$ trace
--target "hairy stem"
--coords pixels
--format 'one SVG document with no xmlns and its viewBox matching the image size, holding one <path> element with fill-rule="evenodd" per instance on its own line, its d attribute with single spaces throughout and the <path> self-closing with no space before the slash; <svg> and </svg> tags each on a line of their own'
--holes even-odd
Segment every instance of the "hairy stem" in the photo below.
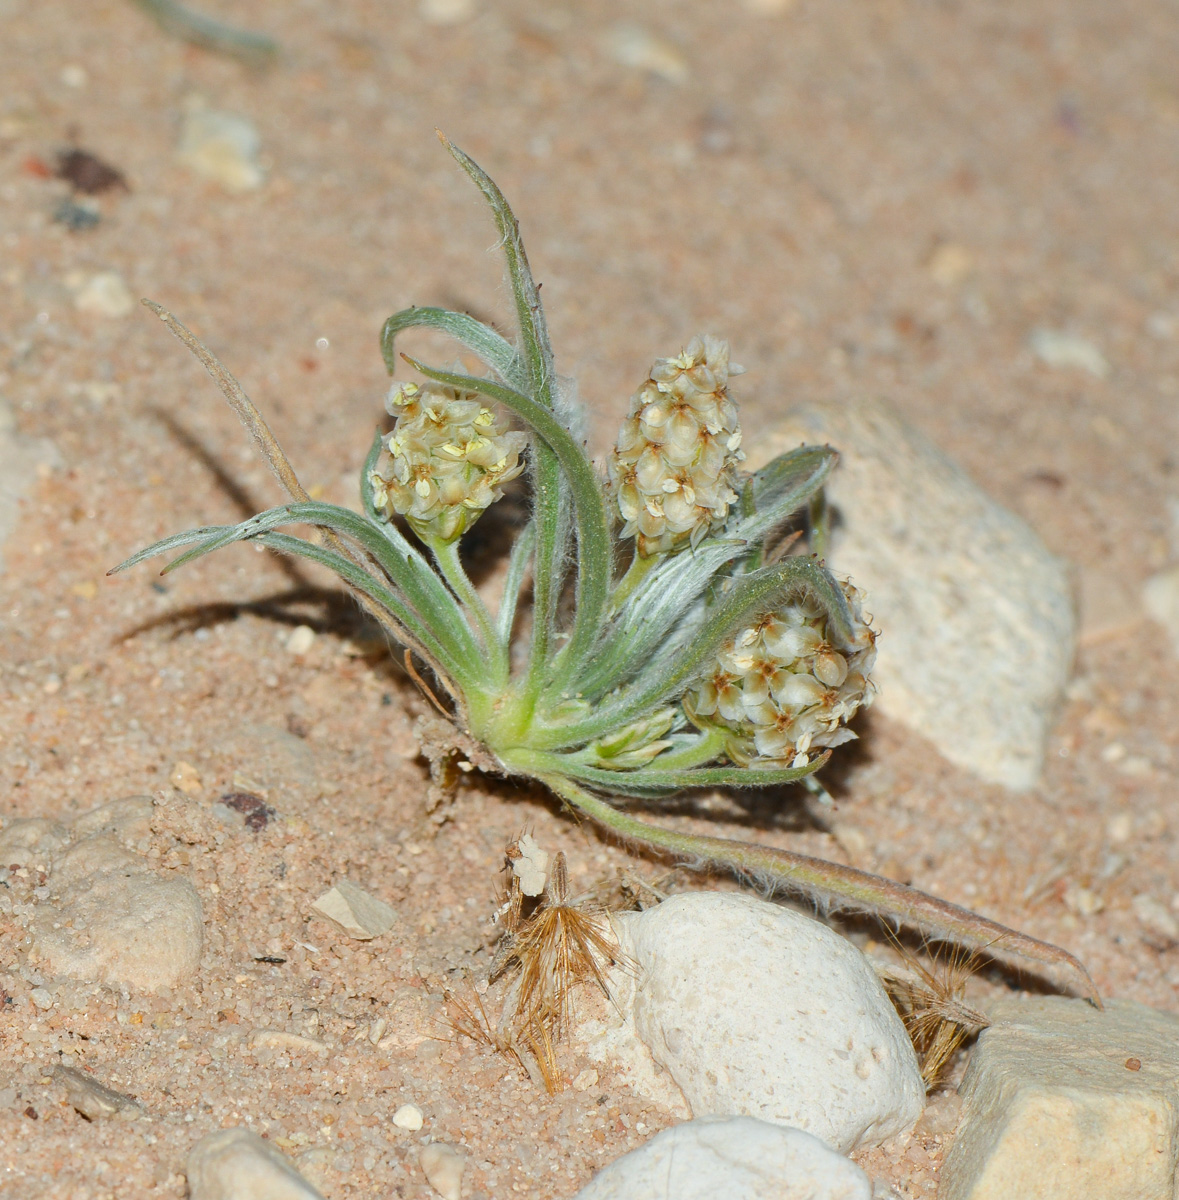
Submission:
<svg viewBox="0 0 1179 1200">
<path fill-rule="evenodd" d="M 812 896 L 834 899 L 880 916 L 897 918 L 935 936 L 959 943 L 982 947 L 993 953 L 1010 953 L 1070 973 L 1083 996 L 1099 1009 L 1103 1004 L 1086 967 L 1066 950 L 1006 927 L 965 909 L 899 883 L 846 866 L 776 848 L 703 835 L 684 834 L 645 823 L 564 778 L 548 774 L 539 778 L 558 795 L 623 838 L 662 850 L 678 857 L 717 864 Z"/>
<path fill-rule="evenodd" d="M 429 544 L 441 573 L 453 590 L 461 603 L 477 624 L 494 671 L 501 685 L 506 684 L 508 671 L 507 651 L 498 634 L 494 621 L 482 598 L 467 574 L 461 562 L 457 541 L 445 542 L 433 538 Z"/>
</svg>

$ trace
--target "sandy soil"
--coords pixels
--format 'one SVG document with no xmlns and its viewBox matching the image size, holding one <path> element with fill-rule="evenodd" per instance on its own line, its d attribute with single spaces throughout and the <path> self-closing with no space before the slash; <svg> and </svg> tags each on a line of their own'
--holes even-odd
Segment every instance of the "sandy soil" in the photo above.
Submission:
<svg viewBox="0 0 1179 1200">
<path fill-rule="evenodd" d="M 103 573 L 130 551 L 172 530 L 237 519 L 279 497 L 209 380 L 148 313 L 109 318 L 74 308 L 75 277 L 109 269 L 182 315 L 240 376 L 316 494 L 347 503 L 387 386 L 375 339 L 384 316 L 414 301 L 506 314 L 490 221 L 431 133 L 438 125 L 485 164 L 518 207 L 563 370 L 577 377 L 603 447 L 647 364 L 701 330 L 726 335 L 750 373 L 738 383 L 751 438 L 794 399 L 882 393 L 1076 564 L 1084 630 L 1075 683 L 1052 740 L 1044 785 L 1029 797 L 981 785 L 945 764 L 916 736 L 874 717 L 836 775 L 835 837 L 801 820 L 793 800 L 745 816 L 723 797 L 662 818 L 848 859 L 963 903 L 1079 953 L 1105 992 L 1175 1008 L 1177 945 L 1137 919 L 1135 896 L 1177 905 L 1179 674 L 1161 632 L 1140 618 L 1141 581 L 1179 554 L 1179 207 L 1177 203 L 1179 12 L 1161 0 L 985 5 L 898 0 L 736 4 L 480 2 L 469 19 L 438 26 L 405 1 L 218 5 L 282 42 L 281 61 L 262 73 L 170 40 L 129 2 L 0 1 L 0 389 L 24 433 L 53 439 L 61 455 L 27 500 L 0 582 L 0 816 L 71 816 L 118 796 L 160 792 L 178 760 L 195 765 L 206 802 L 245 780 L 264 787 L 280 819 L 181 855 L 166 837 L 153 845 L 160 869 L 192 877 L 205 903 L 209 939 L 197 980 L 163 995 L 69 987 L 38 1016 L 20 926 L 0 917 L 0 1126 L 0 1197 L 182 1196 L 181 1162 L 194 1139 L 219 1126 L 245 1122 L 294 1155 L 330 1196 L 428 1197 L 414 1151 L 428 1135 L 466 1150 L 468 1196 L 562 1198 L 671 1119 L 609 1079 L 547 1097 L 488 1050 L 446 1036 L 443 991 L 486 969 L 504 842 L 523 827 L 568 856 L 579 887 L 624 866 L 661 874 L 563 816 L 545 796 L 471 778 L 436 838 L 423 814 L 425 774 L 410 733 L 417 697 L 328 580 L 242 547 L 161 581 L 150 568 L 109 580 Z M 256 123 L 269 176 L 262 189 L 233 197 L 174 162 L 184 99 L 195 93 Z M 73 233 L 51 216 L 69 189 L 43 169 L 75 142 L 120 168 L 130 189 L 103 194 L 96 228 Z M 394 933 L 366 946 L 335 937 L 308 904 L 338 877 L 360 882 L 399 910 Z M 46 1073 L 59 1060 L 83 1066 L 148 1106 L 152 1121 L 85 1123 Z M 904 1149 L 867 1158 L 907 1196 L 931 1195 L 944 1136 L 932 1122 Z M 1039 327 L 1072 331 L 1102 349 L 1108 376 L 1038 363 L 1027 339 Z M 331 1058 L 244 1046 L 251 1029 L 268 1026 L 328 1039 Z M 648 68 L 618 61 L 620 21 L 658 39 Z M 411 1099 L 427 1116 L 418 1135 L 393 1128 L 390 1113 Z M 318 631 L 306 655 L 285 650 L 293 626 Z"/>
</svg>

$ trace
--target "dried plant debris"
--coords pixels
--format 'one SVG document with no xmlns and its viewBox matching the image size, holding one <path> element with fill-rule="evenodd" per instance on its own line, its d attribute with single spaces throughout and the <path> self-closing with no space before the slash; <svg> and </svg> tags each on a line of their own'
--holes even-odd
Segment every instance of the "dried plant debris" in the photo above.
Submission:
<svg viewBox="0 0 1179 1200">
<path fill-rule="evenodd" d="M 935 949 L 929 953 L 929 967 L 893 938 L 894 945 L 904 964 L 901 968 L 877 963 L 876 969 L 912 1040 L 927 1089 L 934 1092 L 942 1082 L 956 1053 L 963 1043 L 991 1024 L 986 1015 L 964 1002 L 966 984 L 982 965 L 981 956 L 954 946 L 943 953 Z"/>
<path fill-rule="evenodd" d="M 496 916 L 505 930 L 490 972 L 490 983 L 504 976 L 512 976 L 498 1018 L 494 1021 L 478 989 L 471 987 L 471 999 L 448 995 L 451 1030 L 514 1057 L 534 1081 L 553 1094 L 563 1087 L 555 1048 L 568 1036 L 574 1017 L 574 994 L 582 985 L 593 985 L 609 1000 L 606 968 L 624 963 L 605 922 L 605 911 L 586 897 L 570 900 L 566 859 L 563 852 L 550 856 L 527 833 L 507 845 L 506 860 L 510 875 L 507 897 Z M 535 894 L 525 891 L 547 867 L 547 879 Z"/>
<path fill-rule="evenodd" d="M 78 148 L 73 148 L 58 155 L 56 175 L 71 185 L 75 191 L 90 195 L 96 195 L 115 189 L 126 191 L 130 190 L 124 175 L 120 171 L 91 152 Z"/>
</svg>

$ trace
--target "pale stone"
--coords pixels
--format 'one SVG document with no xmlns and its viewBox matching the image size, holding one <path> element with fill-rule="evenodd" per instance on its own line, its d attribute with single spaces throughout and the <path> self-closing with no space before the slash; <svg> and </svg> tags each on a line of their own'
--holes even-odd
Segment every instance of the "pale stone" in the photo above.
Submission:
<svg viewBox="0 0 1179 1200">
<path fill-rule="evenodd" d="M 83 281 L 74 293 L 73 304 L 80 311 L 113 318 L 126 316 L 136 308 L 135 299 L 121 275 L 114 271 L 104 271 L 94 274 Z"/>
<path fill-rule="evenodd" d="M 306 654 L 314 644 L 316 637 L 316 631 L 307 625 L 298 625 L 287 638 L 285 644 L 286 651 L 294 656 L 301 656 Z"/>
<path fill-rule="evenodd" d="M 1179 1149 L 1179 1019 L 1132 1002 L 1109 1001 L 1102 1012 L 1079 1000 L 1048 997 L 997 1003 L 988 1013 L 994 1023 L 980 1035 L 960 1091 L 963 1103 L 961 1124 L 940 1173 L 938 1200 L 1174 1200 Z"/>
<path fill-rule="evenodd" d="M 542 894 L 546 885 L 549 856 L 529 834 L 523 834 L 515 843 L 519 855 L 512 860 L 511 868 L 512 873 L 519 881 L 520 889 L 524 896 L 536 897 Z"/>
<path fill-rule="evenodd" d="M 177 151 L 177 159 L 192 171 L 218 184 L 228 192 L 234 193 L 257 189 L 264 182 L 264 174 L 259 161 L 260 139 L 257 129 L 249 119 L 238 114 L 207 109 L 198 100 L 190 100 L 185 114 Z"/>
<path fill-rule="evenodd" d="M 628 24 L 621 24 L 614 27 L 609 36 L 608 45 L 610 56 L 619 64 L 647 72 L 673 84 L 681 84 L 687 80 L 689 73 L 688 63 L 678 49 L 670 43 L 639 26 Z"/>
<path fill-rule="evenodd" d="M 60 464 L 60 454 L 48 439 L 30 437 L 17 432 L 15 419 L 8 405 L 0 398 L 0 548 L 17 527 L 21 513 L 20 501 L 30 492 L 40 470 L 45 471 Z M 0 557 L 0 572 L 3 572 L 3 559 Z"/>
<path fill-rule="evenodd" d="M 406 1103 L 400 1106 L 394 1114 L 391 1122 L 398 1127 L 414 1133 L 423 1127 L 423 1115 L 420 1109 L 415 1105 Z"/>
<path fill-rule="evenodd" d="M 88 981 L 116 983 L 145 990 L 175 985 L 194 975 L 199 964 L 203 941 L 203 915 L 200 899 L 193 885 L 185 878 L 160 876 L 152 872 L 147 859 L 126 850 L 110 835 L 100 835 L 79 841 L 54 860 L 50 875 L 51 897 L 38 904 L 32 921 L 33 955 L 47 974 Z"/>
<path fill-rule="evenodd" d="M 575 1196 L 576 1200 L 770 1200 L 873 1200 L 872 1184 L 863 1170 L 807 1132 L 746 1117 L 703 1118 L 669 1128 L 605 1168 Z"/>
<path fill-rule="evenodd" d="M 114 837 L 123 845 L 135 845 L 150 837 L 154 803 L 150 796 L 138 795 L 118 798 L 78 816 L 72 821 L 71 829 L 75 837 L 87 837 L 98 834 L 108 834 Z"/>
<path fill-rule="evenodd" d="M 201 792 L 203 784 L 200 774 L 194 766 L 186 761 L 181 760 L 174 764 L 169 775 L 169 783 L 179 791 L 190 796 L 197 795 Z"/>
<path fill-rule="evenodd" d="M 615 1005 L 654 1058 L 673 1077 L 695 1116 L 743 1114 L 813 1133 L 840 1152 L 879 1143 L 912 1127 L 922 1112 L 925 1092 L 912 1045 L 871 964 L 855 946 L 821 923 L 795 911 L 740 894 L 703 892 L 678 895 L 643 913 L 614 914 L 621 952 L 635 965 L 632 973 L 616 972 L 612 978 Z"/>
<path fill-rule="evenodd" d="M 437 25 L 450 25 L 462 23 L 470 19 L 475 14 L 475 5 L 473 0 L 419 0 L 419 12 L 423 19 L 429 23 Z"/>
<path fill-rule="evenodd" d="M 1047 366 L 1054 368 L 1071 368 L 1084 370 L 1091 374 L 1104 379 L 1110 375 L 1110 366 L 1100 349 L 1091 342 L 1078 335 L 1064 331 L 1045 329 L 1037 329 L 1030 335 L 1029 344 L 1036 357 Z"/>
<path fill-rule="evenodd" d="M 320 1040 L 280 1030 L 261 1029 L 254 1032 L 250 1037 L 249 1044 L 252 1049 L 266 1048 L 313 1054 L 322 1057 L 330 1053 L 328 1044 Z"/>
<path fill-rule="evenodd" d="M 882 401 L 853 400 L 800 410 L 749 451 L 751 468 L 803 443 L 833 445 L 841 456 L 827 489 L 836 521 L 828 561 L 838 575 L 847 575 L 867 593 L 865 608 L 882 634 L 874 674 L 880 711 L 929 739 L 945 758 L 987 780 L 1021 790 L 1035 785 L 1041 775 L 1047 736 L 1071 673 L 1075 636 L 1075 618 L 1068 569 L 1021 519 L 990 498 L 956 464 Z"/>
<path fill-rule="evenodd" d="M 26 867 L 43 871 L 48 870 L 55 855 L 69 843 L 69 832 L 56 822 L 43 818 L 17 818 L 8 822 L 0 831 L 0 867 Z"/>
<path fill-rule="evenodd" d="M 53 1068 L 52 1077 L 65 1087 L 67 1102 L 83 1116 L 92 1121 L 114 1118 L 125 1120 L 136 1120 L 144 1113 L 138 1102 L 131 1097 L 107 1087 L 83 1072 L 60 1064 Z"/>
<path fill-rule="evenodd" d="M 441 1142 L 435 1142 L 423 1148 L 419 1157 L 419 1161 L 426 1179 L 434 1190 L 445 1200 L 461 1200 L 462 1181 L 466 1160 L 464 1155 L 453 1147 Z"/>
<path fill-rule="evenodd" d="M 292 1163 L 270 1144 L 252 1132 L 241 1127 L 233 1127 L 204 1136 L 190 1151 L 186 1164 L 189 1200 L 323 1200 L 322 1194 L 300 1175 Z"/>
<path fill-rule="evenodd" d="M 397 920 L 397 914 L 392 907 L 356 885 L 346 881 L 342 881 L 320 897 L 310 906 L 315 913 L 333 923 L 348 936 L 361 940 L 370 940 L 387 932 Z"/>
<path fill-rule="evenodd" d="M 1175 658 L 1179 658 L 1179 564 L 1159 572 L 1148 579 L 1143 589 L 1143 603 L 1147 613 L 1168 635 Z"/>
</svg>

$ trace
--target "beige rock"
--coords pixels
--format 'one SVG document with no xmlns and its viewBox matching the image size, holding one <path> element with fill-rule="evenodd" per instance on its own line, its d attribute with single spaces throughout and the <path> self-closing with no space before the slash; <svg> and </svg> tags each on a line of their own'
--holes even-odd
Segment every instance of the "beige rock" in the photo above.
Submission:
<svg viewBox="0 0 1179 1200">
<path fill-rule="evenodd" d="M 419 1161 L 427 1180 L 435 1191 L 445 1200 L 460 1200 L 463 1175 L 466 1161 L 465 1156 L 453 1147 L 442 1142 L 434 1142 L 424 1148 L 420 1154 Z"/>
<path fill-rule="evenodd" d="M 199 794 L 203 786 L 200 774 L 192 764 L 182 760 L 175 763 L 169 775 L 169 781 L 170 785 L 185 794 L 191 796 Z"/>
<path fill-rule="evenodd" d="M 803 442 L 832 444 L 842 455 L 827 492 L 838 521 L 828 558 L 832 566 L 868 592 L 865 607 L 882 633 L 874 678 L 879 688 L 878 709 L 928 738 L 945 758 L 987 780 L 1020 789 L 1034 786 L 1041 774 L 1047 734 L 1072 670 L 1075 621 L 1068 571 L 1021 519 L 994 501 L 939 449 L 882 401 L 860 400 L 809 408 L 794 414 L 748 454 L 751 468 Z"/>
<path fill-rule="evenodd" d="M 1048 997 L 1005 1001 L 990 1010 L 994 1024 L 980 1036 L 962 1086 L 962 1121 L 941 1170 L 938 1200 L 1174 1200 L 1179 1149 L 1179 1018 L 1130 1002 L 1111 1001 L 1102 1013 L 1080 1000 Z"/>
<path fill-rule="evenodd" d="M 189 1200 L 323 1200 L 321 1193 L 299 1174 L 291 1162 L 276 1149 L 250 1130 L 234 1127 L 210 1134 L 200 1140 L 190 1151 L 186 1165 Z"/>
<path fill-rule="evenodd" d="M 203 914 L 199 896 L 189 880 L 153 874 L 146 859 L 123 848 L 113 837 L 104 834 L 78 841 L 54 861 L 50 875 L 51 897 L 39 903 L 32 922 L 33 955 L 47 974 L 82 980 L 115 983 L 147 990 L 180 983 L 197 971 L 203 943 Z"/>
<path fill-rule="evenodd" d="M 312 911 L 330 921 L 349 936 L 361 940 L 369 940 L 387 932 L 397 920 L 397 914 L 393 908 L 356 885 L 345 880 L 322 895 L 311 905 Z"/>
</svg>

